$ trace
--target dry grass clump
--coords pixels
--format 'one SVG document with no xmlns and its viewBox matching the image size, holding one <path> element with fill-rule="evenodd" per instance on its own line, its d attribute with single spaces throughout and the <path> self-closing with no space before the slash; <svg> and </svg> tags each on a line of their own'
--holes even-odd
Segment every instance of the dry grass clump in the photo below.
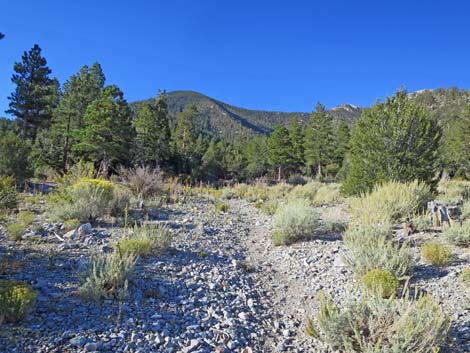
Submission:
<svg viewBox="0 0 470 353">
<path fill-rule="evenodd" d="M 456 224 L 451 227 L 448 227 L 443 230 L 443 235 L 445 239 L 453 245 L 466 247 L 470 246 L 470 220 L 467 220 L 460 225 Z"/>
<path fill-rule="evenodd" d="M 134 196 L 140 200 L 142 200 L 155 194 L 162 185 L 163 183 L 163 175 L 159 168 L 153 168 L 149 166 L 145 166 L 141 167 L 138 167 L 134 169 L 130 169 L 120 168 L 119 175 L 122 182 L 131 192 Z"/>
<path fill-rule="evenodd" d="M 438 186 L 439 198 L 443 203 L 451 205 L 458 205 L 463 204 L 463 202 L 470 199 L 470 181 L 458 180 L 451 180 L 447 181 L 440 182 Z"/>
<path fill-rule="evenodd" d="M 16 322 L 27 316 L 34 306 L 36 298 L 36 293 L 25 283 L 20 281 L 6 280 L 0 280 L 0 325 L 4 322 Z"/>
<path fill-rule="evenodd" d="M 259 209 L 264 213 L 268 215 L 274 215 L 278 209 L 279 203 L 276 199 L 268 199 L 270 200 L 263 201 L 259 201 L 255 203 L 254 204 L 255 207 Z"/>
<path fill-rule="evenodd" d="M 407 219 L 411 219 L 422 210 L 426 207 L 427 202 L 431 199 L 432 195 L 429 186 L 417 181 L 405 183 L 395 182 L 392 181 L 375 187 L 371 193 L 356 197 L 349 200 L 352 221 L 358 225 L 367 226 L 378 226 L 391 229 L 393 223 Z"/>
<path fill-rule="evenodd" d="M 345 211 L 338 207 L 328 208 L 322 210 L 321 218 L 322 218 L 324 226 L 326 231 L 331 232 L 344 232 L 348 225 L 348 216 Z"/>
<path fill-rule="evenodd" d="M 353 228 L 349 227 L 343 238 L 345 244 L 349 251 L 348 255 L 345 259 L 347 263 L 351 266 L 352 271 L 358 276 L 362 276 L 374 269 L 378 269 L 390 272 L 393 276 L 400 278 L 411 271 L 414 263 L 412 251 L 407 243 L 400 244 L 391 238 L 387 229 L 367 227 Z"/>
<path fill-rule="evenodd" d="M 316 206 L 320 206 L 327 205 L 331 206 L 340 203 L 342 199 L 340 195 L 340 185 L 335 183 L 330 183 L 326 184 L 322 184 L 317 190 L 313 198 L 313 204 Z"/>
<path fill-rule="evenodd" d="M 446 247 L 442 244 L 438 242 L 428 242 L 423 244 L 422 251 L 422 255 L 427 262 L 434 266 L 441 267 L 448 265 L 451 253 L 450 249 Z"/>
<path fill-rule="evenodd" d="M 392 298 L 386 299 L 377 296 L 365 297 L 357 301 L 350 300 L 343 309 L 338 308 L 333 301 L 322 294 L 320 298 L 320 311 L 316 318 L 320 331 L 315 326 L 312 319 L 307 321 L 307 333 L 311 336 L 328 344 L 332 350 L 349 353 L 384 353 L 389 352 L 412 353 L 434 353 L 438 351 L 438 346 L 443 342 L 450 327 L 450 319 L 430 296 L 422 296 L 413 300 L 407 298 L 396 300 Z"/>
<path fill-rule="evenodd" d="M 294 201 L 299 199 L 303 199 L 307 201 L 312 204 L 313 204 L 315 196 L 318 190 L 322 185 L 320 182 L 315 181 L 311 181 L 306 184 L 302 185 L 298 185 L 292 188 L 290 192 L 285 196 L 285 200 L 288 202 Z"/>
<path fill-rule="evenodd" d="M 274 224 L 276 228 L 272 235 L 273 243 L 276 245 L 287 245 L 306 237 L 313 235 L 319 223 L 319 214 L 308 202 L 302 199 L 298 199 L 283 206 L 278 209 L 274 217 Z"/>
</svg>

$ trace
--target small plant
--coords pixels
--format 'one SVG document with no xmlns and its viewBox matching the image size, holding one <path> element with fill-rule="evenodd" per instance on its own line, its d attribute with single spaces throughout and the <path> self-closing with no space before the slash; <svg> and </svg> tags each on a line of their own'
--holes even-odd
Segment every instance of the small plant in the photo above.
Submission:
<svg viewBox="0 0 470 353">
<path fill-rule="evenodd" d="M 422 250 L 422 255 L 431 265 L 435 266 L 442 267 L 446 266 L 449 262 L 449 258 L 451 253 L 450 249 L 438 242 L 428 242 L 423 245 Z"/>
<path fill-rule="evenodd" d="M 470 246 L 470 220 L 465 222 L 460 225 L 453 225 L 452 227 L 448 227 L 443 230 L 443 235 L 446 240 L 452 244 L 459 246 Z"/>
<path fill-rule="evenodd" d="M 204 258 L 208 257 L 208 253 L 204 250 L 200 250 L 198 253 L 198 256 L 202 258 Z"/>
<path fill-rule="evenodd" d="M 35 218 L 35 214 L 29 211 L 20 211 L 17 216 L 17 219 L 22 223 L 27 226 L 33 223 L 33 222 Z"/>
<path fill-rule="evenodd" d="M 316 319 L 321 332 L 317 330 L 312 320 L 308 320 L 306 329 L 307 334 L 326 343 L 335 351 L 351 353 L 368 353 L 389 352 L 412 353 L 431 353 L 435 352 L 440 343 L 443 342 L 450 327 L 450 319 L 430 296 L 422 296 L 414 300 L 407 298 L 397 300 L 392 298 L 386 299 L 377 296 L 365 297 L 357 301 L 350 300 L 344 309 L 339 309 L 333 301 L 322 294 L 320 298 L 320 310 Z"/>
<path fill-rule="evenodd" d="M 313 203 L 315 206 L 328 205 L 334 205 L 339 203 L 341 199 L 340 195 L 340 191 L 339 184 L 335 184 L 331 183 L 332 184 L 324 184 L 319 187 L 313 199 Z"/>
<path fill-rule="evenodd" d="M 226 203 L 220 202 L 216 202 L 215 205 L 215 210 L 218 212 L 224 213 L 228 212 L 229 208 L 229 205 Z"/>
<path fill-rule="evenodd" d="M 377 269 L 388 271 L 395 277 L 400 278 L 411 271 L 413 264 L 413 255 L 411 249 L 407 243 L 400 244 L 389 238 L 388 229 L 363 227 L 359 228 L 353 228 L 349 227 L 343 238 L 349 253 L 345 260 L 350 265 L 353 272 L 358 276 L 362 276 L 372 270 Z"/>
<path fill-rule="evenodd" d="M 133 239 L 141 240 L 146 242 L 150 249 L 150 253 L 155 254 L 159 254 L 163 253 L 168 250 L 171 244 L 172 238 L 171 232 L 168 227 L 162 225 L 150 223 L 145 223 L 140 227 L 134 225 L 134 235 Z"/>
<path fill-rule="evenodd" d="M 465 284 L 468 286 L 470 286 L 470 267 L 465 267 L 460 274 L 460 280 Z"/>
<path fill-rule="evenodd" d="M 221 193 L 220 197 L 223 199 L 228 200 L 233 199 L 236 195 L 235 191 L 231 188 L 224 188 Z"/>
<path fill-rule="evenodd" d="M 152 168 L 148 166 L 138 167 L 134 169 L 121 169 L 119 172 L 120 177 L 124 183 L 134 196 L 141 200 L 153 195 L 157 192 L 158 188 L 160 188 L 163 182 L 163 176 L 159 168 Z"/>
<path fill-rule="evenodd" d="M 90 267 L 84 272 L 84 282 L 78 291 L 79 295 L 86 299 L 95 300 L 106 298 L 123 298 L 127 293 L 128 281 L 131 277 L 136 261 L 136 256 L 131 253 L 123 253 L 117 245 L 112 253 L 95 253 L 92 257 Z"/>
<path fill-rule="evenodd" d="M 287 245 L 299 240 L 302 238 L 313 235 L 319 223 L 319 214 L 313 207 L 309 205 L 307 201 L 301 199 L 287 204 L 279 208 L 274 217 L 274 224 L 276 229 L 272 235 L 272 238 L 275 245 Z"/>
<path fill-rule="evenodd" d="M 18 194 L 15 187 L 14 178 L 10 177 L 0 177 L 0 210 L 8 210 L 12 209 L 16 207 L 18 202 Z"/>
<path fill-rule="evenodd" d="M 151 244 L 145 239 L 123 239 L 119 241 L 118 245 L 122 253 L 126 255 L 131 254 L 137 256 L 142 257 L 150 255 L 151 251 Z"/>
<path fill-rule="evenodd" d="M 0 324 L 3 322 L 9 322 L 14 323 L 24 318 L 30 312 L 34 306 L 36 298 L 35 292 L 25 283 L 20 281 L 4 280 L 0 280 Z"/>
<path fill-rule="evenodd" d="M 341 209 L 337 208 L 328 208 L 322 211 L 322 218 L 325 228 L 327 232 L 343 232 L 346 230 L 348 223 L 347 215 Z"/>
<path fill-rule="evenodd" d="M 258 208 L 259 209 L 264 213 L 268 215 L 272 215 L 275 214 L 279 204 L 277 200 L 270 200 L 272 199 L 265 201 L 259 201 L 255 203 L 254 202 L 254 207 Z"/>
<path fill-rule="evenodd" d="M 16 241 L 21 240 L 22 236 L 24 235 L 26 231 L 26 226 L 22 223 L 18 222 L 15 222 L 8 224 L 7 229 L 10 239 Z"/>
<path fill-rule="evenodd" d="M 65 232 L 68 232 L 77 228 L 79 227 L 81 223 L 80 222 L 78 219 L 70 219 L 63 222 L 63 228 Z"/>
<path fill-rule="evenodd" d="M 375 269 L 370 271 L 361 278 L 362 285 L 367 289 L 370 294 L 379 296 L 383 298 L 389 298 L 396 295 L 399 283 L 399 280 L 389 272 L 379 269 Z"/>
</svg>

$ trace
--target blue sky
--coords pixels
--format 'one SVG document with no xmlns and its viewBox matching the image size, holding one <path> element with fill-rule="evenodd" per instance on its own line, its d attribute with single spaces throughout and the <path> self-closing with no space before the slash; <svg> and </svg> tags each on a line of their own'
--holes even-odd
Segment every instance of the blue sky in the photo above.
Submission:
<svg viewBox="0 0 470 353">
<path fill-rule="evenodd" d="M 13 89 L 10 79 L 14 62 L 19 61 L 22 53 L 36 43 L 40 45 L 53 73 L 62 83 L 83 65 L 98 61 L 102 64 L 108 83 L 118 84 L 129 101 L 153 97 L 158 89 L 175 90 L 181 89 L 198 91 L 231 104 L 249 108 L 285 111 L 311 111 L 318 100 L 328 107 L 343 103 L 370 105 L 404 85 L 410 91 L 426 88 L 451 87 L 470 88 L 470 28 L 468 21 L 470 1 L 377 1 L 313 1 L 269 1 L 161 0 L 147 1 L 138 0 L 24 1 L 2 1 L 0 17 L 0 31 L 7 35 L 0 43 L 0 117 L 8 104 L 7 97 Z"/>
</svg>

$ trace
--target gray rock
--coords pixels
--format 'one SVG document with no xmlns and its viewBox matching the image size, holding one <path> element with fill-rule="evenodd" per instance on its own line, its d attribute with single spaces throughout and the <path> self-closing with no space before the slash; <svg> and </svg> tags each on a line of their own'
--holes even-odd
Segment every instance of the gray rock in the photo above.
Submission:
<svg viewBox="0 0 470 353">
<path fill-rule="evenodd" d="M 87 344 L 88 340 L 88 339 L 82 336 L 77 336 L 71 339 L 70 339 L 69 343 L 73 346 L 80 348 L 84 347 Z"/>
</svg>

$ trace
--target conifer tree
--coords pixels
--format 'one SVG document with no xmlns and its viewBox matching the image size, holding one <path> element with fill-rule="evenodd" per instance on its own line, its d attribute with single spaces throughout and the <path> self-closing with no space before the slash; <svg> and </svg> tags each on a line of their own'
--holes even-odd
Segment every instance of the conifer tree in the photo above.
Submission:
<svg viewBox="0 0 470 353">
<path fill-rule="evenodd" d="M 443 142 L 441 146 L 443 151 L 444 165 L 451 168 L 454 173 L 461 177 L 470 178 L 470 107 L 467 107 L 464 111 L 449 122 L 444 131 L 443 138 Z"/>
<path fill-rule="evenodd" d="M 282 177 L 288 169 L 292 168 L 295 157 L 293 148 L 288 129 L 282 125 L 277 125 L 268 140 L 269 154 L 268 156 L 270 165 L 276 169 L 277 179 L 279 182 Z"/>
<path fill-rule="evenodd" d="M 138 113 L 134 121 L 134 126 L 136 131 L 135 148 L 135 162 L 142 164 L 150 164 L 156 166 L 168 166 L 170 158 L 170 133 L 168 113 L 165 92 L 159 94 L 154 105 L 150 104 L 146 104 Z"/>
<path fill-rule="evenodd" d="M 245 146 L 244 153 L 246 160 L 245 174 L 248 178 L 252 178 L 261 176 L 265 174 L 268 170 L 269 166 L 268 156 L 269 152 L 268 143 L 268 137 L 264 136 L 260 136 L 251 139 L 247 142 Z"/>
<path fill-rule="evenodd" d="M 60 159 L 53 162 L 54 166 L 58 165 L 61 169 L 66 170 L 70 157 L 71 148 L 76 143 L 74 136 L 80 129 L 84 127 L 84 117 L 87 107 L 94 101 L 99 98 L 104 87 L 105 79 L 102 69 L 99 63 L 94 63 L 91 68 L 86 65 L 83 66 L 77 74 L 71 76 L 68 81 L 64 84 L 62 97 L 57 107 L 53 113 L 53 122 L 49 135 L 49 139 L 53 141 L 55 146 L 61 150 L 61 153 L 53 152 Z"/>
<path fill-rule="evenodd" d="M 296 172 L 300 172 L 304 164 L 304 134 L 303 127 L 300 123 L 297 117 L 293 119 L 293 121 L 289 131 L 290 138 L 293 150 L 293 167 Z"/>
<path fill-rule="evenodd" d="M 51 120 L 51 98 L 54 88 L 57 82 L 52 80 L 49 76 L 52 72 L 47 65 L 47 61 L 41 54 L 41 49 L 36 43 L 33 48 L 23 54 L 22 61 L 14 64 L 14 73 L 11 80 L 16 86 L 15 90 L 8 98 L 10 101 L 9 108 L 6 112 L 14 115 L 21 122 L 21 135 L 23 139 L 29 138 L 34 141 L 38 128 L 49 128 Z"/>
<path fill-rule="evenodd" d="M 350 129 L 347 123 L 341 122 L 337 128 L 335 132 L 334 141 L 334 151 L 333 162 L 339 167 L 341 167 L 344 159 L 349 149 Z"/>
<path fill-rule="evenodd" d="M 331 162 L 333 145 L 333 135 L 332 118 L 327 114 L 323 105 L 319 103 L 317 103 L 315 111 L 311 114 L 310 121 L 305 134 L 304 143 L 304 149 L 305 163 L 310 170 L 315 170 L 317 177 L 322 177 L 322 168 Z"/>
<path fill-rule="evenodd" d="M 402 181 L 420 180 L 428 183 L 432 183 L 437 167 L 437 157 L 441 131 L 436 119 L 427 114 L 422 106 L 418 106 L 409 99 L 405 91 L 399 91 L 391 98 L 387 98 L 385 103 L 378 102 L 375 106 L 364 111 L 353 130 L 350 142 L 351 149 L 347 175 L 342 187 L 344 192 L 348 194 L 357 194 L 369 191 L 375 184 L 391 180 Z"/>
<path fill-rule="evenodd" d="M 130 157 L 130 152 L 131 144 L 134 138 L 134 130 L 130 121 L 131 112 L 121 90 L 116 85 L 111 85 L 106 87 L 100 94 L 98 98 L 87 107 L 84 117 L 84 126 L 73 135 L 77 142 L 72 148 L 72 151 L 77 159 L 81 158 L 85 160 L 91 161 L 100 166 L 100 172 L 105 176 L 108 172 L 108 167 L 113 163 L 128 164 Z"/>
<path fill-rule="evenodd" d="M 216 180 L 223 177 L 223 169 L 222 165 L 223 159 L 223 143 L 216 143 L 215 138 L 212 138 L 209 144 L 207 149 L 202 158 L 203 163 L 202 168 L 203 172 L 207 179 L 212 180 Z"/>
</svg>

